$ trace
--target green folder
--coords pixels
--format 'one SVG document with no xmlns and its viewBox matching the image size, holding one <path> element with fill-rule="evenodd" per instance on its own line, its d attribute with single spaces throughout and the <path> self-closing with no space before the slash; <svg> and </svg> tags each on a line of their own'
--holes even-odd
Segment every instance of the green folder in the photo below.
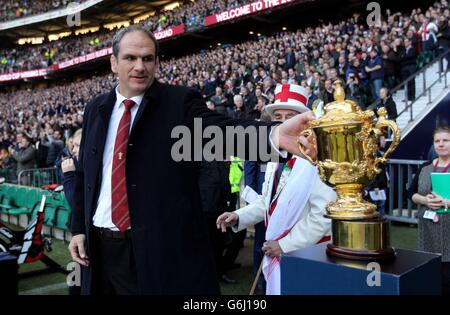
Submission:
<svg viewBox="0 0 450 315">
<path fill-rule="evenodd" d="M 432 191 L 436 194 L 446 199 L 450 199 L 450 173 L 431 173 Z M 450 213 L 450 208 L 446 211 L 443 207 L 435 212 L 442 214 Z"/>
</svg>

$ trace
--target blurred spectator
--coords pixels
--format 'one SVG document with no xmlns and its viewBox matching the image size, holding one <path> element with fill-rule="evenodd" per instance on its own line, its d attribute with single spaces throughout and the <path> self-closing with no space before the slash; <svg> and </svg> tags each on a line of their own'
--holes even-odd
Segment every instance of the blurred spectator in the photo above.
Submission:
<svg viewBox="0 0 450 315">
<path fill-rule="evenodd" d="M 312 93 L 311 87 L 307 85 L 306 88 L 308 94 L 307 95 L 307 107 L 313 111 L 315 110 L 317 106 L 320 101 L 316 95 Z"/>
<path fill-rule="evenodd" d="M 391 50 L 391 48 L 387 45 L 383 45 L 382 48 L 382 54 L 381 56 L 383 60 L 384 70 L 384 81 L 386 86 L 390 89 L 394 88 L 396 84 L 397 79 L 396 78 L 396 68 L 395 70 L 396 65 L 400 60 L 400 56 L 395 52 Z"/>
<path fill-rule="evenodd" d="M 331 80 L 327 79 L 326 81 L 325 79 L 324 89 L 321 94 L 321 99 L 324 103 L 325 105 L 329 103 L 334 101 L 334 95 L 333 97 L 334 89 Z M 352 78 L 354 78 L 354 74 L 352 74 Z"/>
<path fill-rule="evenodd" d="M 397 117 L 397 111 L 396 104 L 394 101 L 387 88 L 383 87 L 380 91 L 380 100 L 379 107 L 384 107 L 387 111 L 388 119 L 393 120 L 394 120 L 394 122 Z"/>
<path fill-rule="evenodd" d="M 409 77 L 416 72 L 417 68 L 416 67 L 416 61 L 417 53 L 415 49 L 412 45 L 411 39 L 405 38 L 404 43 L 405 46 L 400 55 L 401 59 L 401 76 L 403 81 Z M 407 82 L 407 97 L 409 101 L 413 101 L 415 98 L 415 80 L 413 79 Z"/>
<path fill-rule="evenodd" d="M 421 26 L 418 31 L 420 35 L 423 53 L 427 55 L 425 57 L 427 61 L 435 54 L 437 40 L 436 36 L 438 32 L 438 28 L 436 24 L 427 17 L 422 17 L 423 21 Z"/>
<path fill-rule="evenodd" d="M 54 167 L 59 153 L 64 147 L 64 142 L 62 139 L 62 135 L 60 130 L 54 130 L 53 132 L 48 134 L 47 137 L 47 141 L 42 142 L 41 145 L 49 147 L 48 148 L 48 152 L 46 161 L 47 167 Z"/>
<path fill-rule="evenodd" d="M 424 163 L 417 171 L 409 190 L 409 196 L 412 201 L 418 205 L 418 250 L 423 251 L 441 254 L 442 270 L 442 292 L 445 296 L 450 294 L 450 244 L 447 240 L 448 236 L 448 229 L 450 222 L 450 216 L 445 213 L 436 213 L 436 210 L 444 209 L 448 208 L 450 201 L 440 196 L 433 192 L 431 177 L 431 173 L 450 173 L 450 128 L 447 126 L 441 126 L 435 129 L 433 136 L 434 145 L 437 155 L 435 159 Z M 434 220 L 424 218 L 425 211 L 431 211 L 434 216 Z"/>
<path fill-rule="evenodd" d="M 28 16 L 47 12 L 52 10 L 59 9 L 67 5 L 72 2 L 80 3 L 86 0 L 54 0 L 50 1 L 46 0 L 18 0 L 2 0 L 0 7 L 0 22 L 11 20 Z"/>
<path fill-rule="evenodd" d="M 367 63 L 365 67 L 365 71 L 369 74 L 369 77 L 371 85 L 372 96 L 373 100 L 378 100 L 380 95 L 379 94 L 381 88 L 383 84 L 384 74 L 384 67 L 383 60 L 378 54 L 377 48 L 372 48 L 369 54 L 370 58 Z"/>
<path fill-rule="evenodd" d="M 247 118 L 255 120 L 259 120 L 261 116 L 262 112 L 267 104 L 268 100 L 267 97 L 263 96 L 259 96 L 258 98 L 257 96 L 257 103 L 254 107 L 253 109 L 249 110 L 247 114 Z"/>
<path fill-rule="evenodd" d="M 450 48 L 450 25 L 449 27 L 450 21 L 445 16 L 441 16 L 440 19 L 439 28 L 439 32 L 437 35 L 438 42 L 439 48 L 439 53 L 443 53 L 449 50 Z M 450 69 L 450 53 L 449 53 L 445 55 L 445 58 L 447 62 L 447 69 Z"/>
<path fill-rule="evenodd" d="M 238 119 L 247 117 L 246 116 L 246 110 L 244 105 L 243 98 L 242 96 L 238 94 L 239 95 L 235 95 L 233 99 L 234 103 L 234 108 L 233 112 L 231 112 L 230 116 L 233 118 L 238 118 Z"/>
<path fill-rule="evenodd" d="M 367 198 L 371 201 L 377 206 L 377 210 L 381 216 L 385 216 L 386 192 L 388 185 L 388 178 L 386 172 L 386 168 L 384 164 L 380 166 L 381 172 L 374 177 L 373 181 L 369 185 L 365 187 L 365 191 Z M 384 137 L 381 137 L 378 146 L 377 156 L 382 157 L 384 153 L 383 150 L 385 145 L 385 141 Z"/>
<path fill-rule="evenodd" d="M 225 106 L 227 102 L 227 100 L 223 94 L 222 88 L 220 87 L 216 87 L 215 94 L 215 95 L 210 98 L 210 100 L 215 106 L 215 110 L 219 113 L 223 114 L 227 114 L 227 111 Z"/>
<path fill-rule="evenodd" d="M 367 93 L 365 93 L 365 88 L 361 85 L 360 80 L 355 74 L 351 73 L 348 78 L 345 89 L 347 98 L 354 100 L 362 109 L 365 109 L 368 104 L 368 100 Z"/>
<path fill-rule="evenodd" d="M 31 138 L 26 135 L 22 135 L 19 145 L 18 150 L 14 149 L 10 147 L 9 153 L 13 159 L 17 161 L 17 175 L 19 176 L 22 172 L 30 169 L 34 169 L 36 166 L 36 160 L 35 158 L 36 154 L 35 149 L 31 141 Z M 31 181 L 30 174 L 22 174 L 23 177 L 19 178 L 19 185 L 30 185 Z"/>
</svg>

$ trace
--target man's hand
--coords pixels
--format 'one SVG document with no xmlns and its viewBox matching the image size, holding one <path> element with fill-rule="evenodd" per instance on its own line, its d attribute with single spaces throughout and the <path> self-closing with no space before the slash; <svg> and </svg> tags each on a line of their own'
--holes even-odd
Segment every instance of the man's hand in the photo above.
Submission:
<svg viewBox="0 0 450 315">
<path fill-rule="evenodd" d="M 216 223 L 218 229 L 221 229 L 222 232 L 226 232 L 226 228 L 234 225 L 237 224 L 239 218 L 237 214 L 234 212 L 225 212 L 218 217 Z"/>
<path fill-rule="evenodd" d="M 308 138 L 300 136 L 301 132 L 309 127 L 309 122 L 315 119 L 314 113 L 310 111 L 303 113 L 295 116 L 287 120 L 273 129 L 272 134 L 272 140 L 275 146 L 279 149 L 285 150 L 295 155 L 296 155 L 306 158 L 300 151 L 298 147 L 299 142 L 303 145 L 305 153 L 309 155 L 314 160 L 317 154 L 317 151 L 315 147 L 315 139 L 312 134 Z"/>
<path fill-rule="evenodd" d="M 71 241 L 68 247 L 70 253 L 73 260 L 74 261 L 84 266 L 89 266 L 89 259 L 87 255 L 86 256 L 85 244 L 86 238 L 84 234 L 79 234 L 74 236 L 73 236 Z"/>
<path fill-rule="evenodd" d="M 71 158 L 66 158 L 62 161 L 61 166 L 62 172 L 65 173 L 76 170 L 75 167 L 74 160 Z"/>
<path fill-rule="evenodd" d="M 278 256 L 280 256 L 283 252 L 280 246 L 278 241 L 266 241 L 263 245 L 262 250 L 266 256 L 268 256 L 271 258 Z"/>
</svg>

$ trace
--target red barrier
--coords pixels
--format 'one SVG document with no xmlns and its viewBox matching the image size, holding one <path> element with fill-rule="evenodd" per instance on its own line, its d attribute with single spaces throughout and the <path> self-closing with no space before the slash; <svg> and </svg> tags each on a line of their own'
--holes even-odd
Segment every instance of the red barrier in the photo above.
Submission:
<svg viewBox="0 0 450 315">
<path fill-rule="evenodd" d="M 249 4 L 238 7 L 216 14 L 206 17 L 204 23 L 206 27 L 212 25 L 235 19 L 244 16 L 252 14 L 263 11 L 268 9 L 285 5 L 289 3 L 293 3 L 301 0 L 260 0 Z"/>
<path fill-rule="evenodd" d="M 88 54 L 83 56 L 76 57 L 67 61 L 62 62 L 53 65 L 48 68 L 37 69 L 26 71 L 17 72 L 2 74 L 0 74 L 0 82 L 5 82 L 46 76 L 50 71 L 57 71 L 77 65 L 83 63 L 108 56 L 112 54 L 112 47 L 102 49 Z M 178 35 L 185 33 L 185 24 L 181 24 L 162 31 L 154 33 L 156 39 L 159 40 L 166 39 Z"/>
<path fill-rule="evenodd" d="M 174 26 L 159 32 L 155 32 L 154 35 L 157 40 L 159 40 L 179 35 L 185 32 L 185 26 L 184 24 L 180 24 L 175 26 Z"/>
</svg>

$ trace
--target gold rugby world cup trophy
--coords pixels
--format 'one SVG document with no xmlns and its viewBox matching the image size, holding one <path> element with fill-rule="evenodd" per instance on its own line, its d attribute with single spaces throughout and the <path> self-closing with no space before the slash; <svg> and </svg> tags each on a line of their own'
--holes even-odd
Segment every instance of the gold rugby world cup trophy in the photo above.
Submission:
<svg viewBox="0 0 450 315">
<path fill-rule="evenodd" d="M 374 112 L 370 110 L 362 111 L 358 105 L 353 100 L 346 100 L 342 82 L 338 80 L 335 84 L 334 102 L 328 103 L 324 109 L 324 115 L 311 122 L 309 129 L 305 130 L 302 134 L 315 133 L 317 145 L 317 159 L 314 161 L 307 156 L 310 161 L 317 166 L 322 180 L 327 184 L 335 188 L 337 195 L 337 200 L 326 205 L 327 217 L 332 219 L 332 240 L 327 246 L 327 254 L 332 256 L 349 259 L 370 260 L 377 260 L 395 257 L 395 250 L 390 246 L 389 235 L 389 224 L 387 220 L 379 215 L 375 205 L 363 199 L 363 188 L 373 180 L 381 171 L 378 167 L 380 163 L 385 163 L 387 158 L 397 146 L 400 140 L 400 132 L 396 123 L 387 119 L 387 111 L 383 108 L 378 109 L 378 119 L 376 119 Z M 389 148 L 382 157 L 377 156 L 378 146 L 378 138 L 383 135 L 387 128 L 392 130 L 393 140 Z"/>
</svg>

